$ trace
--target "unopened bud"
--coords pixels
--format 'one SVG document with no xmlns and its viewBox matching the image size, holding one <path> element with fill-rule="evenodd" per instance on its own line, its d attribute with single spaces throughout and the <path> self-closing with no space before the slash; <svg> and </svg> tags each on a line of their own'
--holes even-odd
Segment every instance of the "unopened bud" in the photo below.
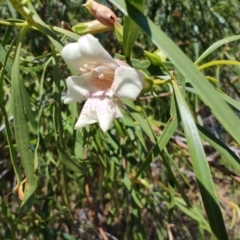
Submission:
<svg viewBox="0 0 240 240">
<path fill-rule="evenodd" d="M 87 34 L 87 33 L 94 34 L 109 31 L 113 28 L 104 25 L 97 20 L 93 20 L 93 21 L 83 23 L 79 23 L 75 25 L 72 27 L 72 31 L 80 35 Z"/>
<path fill-rule="evenodd" d="M 167 57 L 166 56 L 159 48 L 158 50 L 157 50 L 153 53 L 147 52 L 149 51 L 144 51 L 145 56 L 148 57 L 148 58 L 152 65 L 157 66 L 162 66 L 163 64 L 163 62 L 165 62 Z"/>
<path fill-rule="evenodd" d="M 92 15 L 100 22 L 106 26 L 111 27 L 113 27 L 115 22 L 117 22 L 117 18 L 115 14 L 108 8 L 107 7 L 92 0 L 87 0 L 87 2 L 82 6 L 85 6 L 91 14 Z"/>
<path fill-rule="evenodd" d="M 160 57 L 162 62 L 165 62 L 167 58 L 167 57 L 164 52 L 160 49 L 156 49 L 158 50 L 154 51 L 154 55 L 155 54 Z"/>
</svg>

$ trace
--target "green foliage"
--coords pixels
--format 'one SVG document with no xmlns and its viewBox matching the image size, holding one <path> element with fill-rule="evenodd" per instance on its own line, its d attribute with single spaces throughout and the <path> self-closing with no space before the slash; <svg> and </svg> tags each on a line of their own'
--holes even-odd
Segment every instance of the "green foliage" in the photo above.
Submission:
<svg viewBox="0 0 240 240">
<path fill-rule="evenodd" d="M 238 1 L 186 1 L 146 1 L 135 1 L 111 0 L 108 4 L 123 21 L 122 47 L 117 41 L 113 31 L 97 34 L 102 43 L 114 57 L 125 61 L 134 68 L 143 72 L 151 83 L 135 102 L 121 98 L 123 118 L 115 119 L 110 130 L 103 133 L 96 122 L 78 131 L 73 128 L 84 103 L 65 105 L 63 100 L 67 90 L 65 80 L 71 74 L 59 54 L 66 43 L 78 40 L 81 29 L 76 34 L 70 30 L 72 26 L 93 19 L 86 10 L 80 7 L 83 1 L 21 1 L 10 0 L 0 2 L 1 19 L 0 24 L 0 124 L 0 187 L 1 191 L 0 206 L 0 239 L 91 239 L 173 239 L 239 239 L 240 211 L 237 200 L 239 196 L 240 153 L 239 102 L 240 95 L 238 39 L 237 30 L 239 26 Z M 168 57 L 168 61 L 158 55 L 159 51 Z M 61 28 L 61 21 L 65 22 L 65 28 Z"/>
</svg>

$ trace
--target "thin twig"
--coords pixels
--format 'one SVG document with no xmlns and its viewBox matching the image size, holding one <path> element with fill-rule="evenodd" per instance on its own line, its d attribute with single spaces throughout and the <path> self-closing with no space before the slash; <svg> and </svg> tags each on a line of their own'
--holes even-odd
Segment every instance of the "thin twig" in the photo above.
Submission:
<svg viewBox="0 0 240 240">
<path fill-rule="evenodd" d="M 158 94 L 157 96 L 160 97 L 166 97 L 172 95 L 172 92 L 166 92 L 164 93 Z M 143 97 L 138 98 L 141 100 L 144 100 L 156 98 L 156 96 L 145 96 Z"/>
</svg>

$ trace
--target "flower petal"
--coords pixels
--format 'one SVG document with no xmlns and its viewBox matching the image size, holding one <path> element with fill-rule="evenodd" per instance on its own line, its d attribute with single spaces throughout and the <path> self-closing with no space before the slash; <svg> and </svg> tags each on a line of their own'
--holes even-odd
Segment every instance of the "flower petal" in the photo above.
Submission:
<svg viewBox="0 0 240 240">
<path fill-rule="evenodd" d="M 76 43 L 70 43 L 64 47 L 61 53 L 62 56 L 64 60 L 67 64 L 69 68 L 75 72 L 78 72 L 81 67 L 84 67 L 84 63 L 85 64 L 93 62 L 97 62 L 105 64 L 115 69 L 118 65 L 117 64 L 111 56 L 103 47 L 99 42 L 97 38 L 93 37 L 90 33 L 79 38 L 78 42 Z"/>
<path fill-rule="evenodd" d="M 77 74 L 79 73 L 79 69 L 81 64 L 83 64 L 83 60 L 81 54 L 79 50 L 78 42 L 74 42 L 76 43 L 71 43 L 67 44 L 63 49 L 62 48 L 61 55 L 68 66 L 72 73 Z"/>
<path fill-rule="evenodd" d="M 115 96 L 122 98 L 136 99 L 140 93 L 143 87 L 144 75 L 144 74 L 130 67 L 122 65 L 118 67 L 115 71 L 115 75 L 113 83 L 111 87 L 111 90 Z"/>
<path fill-rule="evenodd" d="M 80 76 L 72 76 L 68 77 L 66 81 L 68 90 L 68 92 L 64 100 L 64 103 L 67 104 L 74 102 L 80 102 L 86 99 L 90 93 L 97 91 L 97 90 L 93 85 L 89 84 L 91 80 L 91 74 L 89 73 L 87 73 Z"/>
<path fill-rule="evenodd" d="M 112 121 L 113 123 L 114 118 L 121 117 L 122 117 L 122 115 L 120 111 L 118 106 L 118 102 L 114 99 L 108 96 L 107 95 L 105 91 L 100 91 L 91 95 L 87 100 L 83 108 L 79 118 L 75 126 L 75 129 L 81 128 L 87 126 L 85 125 L 91 124 L 97 122 L 99 122 L 100 127 L 105 133 L 111 126 Z"/>
</svg>

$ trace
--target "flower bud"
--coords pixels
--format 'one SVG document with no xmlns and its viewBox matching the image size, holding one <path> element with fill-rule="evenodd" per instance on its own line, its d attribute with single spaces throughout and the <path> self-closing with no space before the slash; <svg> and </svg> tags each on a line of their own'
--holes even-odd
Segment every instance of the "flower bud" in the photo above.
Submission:
<svg viewBox="0 0 240 240">
<path fill-rule="evenodd" d="M 164 61 L 166 61 L 166 57 L 161 50 L 158 50 L 153 53 L 147 52 L 149 51 L 144 51 L 145 56 L 148 57 L 148 58 L 152 65 L 157 66 L 162 66 Z"/>
<path fill-rule="evenodd" d="M 153 52 L 154 54 L 160 57 L 162 62 L 165 62 L 167 58 L 167 57 L 163 51 L 161 49 L 157 49 L 157 50 Z"/>
<path fill-rule="evenodd" d="M 113 27 L 115 22 L 117 22 L 117 18 L 115 14 L 108 8 L 107 7 L 92 0 L 87 0 L 87 2 L 82 6 L 85 6 L 91 14 L 92 15 L 100 22 L 104 25 L 109 27 Z"/>
<path fill-rule="evenodd" d="M 80 35 L 87 34 L 87 33 L 94 34 L 109 31 L 113 28 L 109 27 L 108 27 L 104 25 L 97 20 L 94 20 L 89 22 L 79 23 L 77 24 L 72 27 L 72 31 Z"/>
</svg>

